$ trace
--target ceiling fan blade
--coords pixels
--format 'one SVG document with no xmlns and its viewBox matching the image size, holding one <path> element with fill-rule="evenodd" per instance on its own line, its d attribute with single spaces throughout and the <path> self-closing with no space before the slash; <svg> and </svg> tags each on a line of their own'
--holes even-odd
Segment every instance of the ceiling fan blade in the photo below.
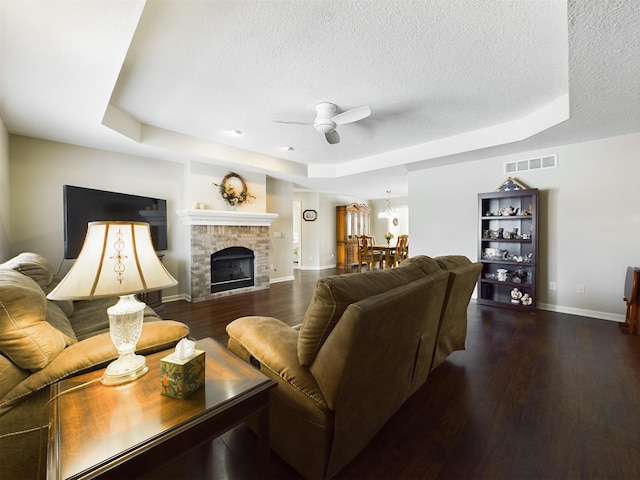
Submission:
<svg viewBox="0 0 640 480">
<path fill-rule="evenodd" d="M 336 144 L 340 142 L 340 137 L 337 131 L 333 130 L 330 132 L 325 133 L 325 137 L 327 140 L 329 144 Z"/>
<path fill-rule="evenodd" d="M 287 121 L 275 120 L 271 120 L 275 123 L 287 124 L 298 125 L 313 125 L 313 123 L 303 122 Z"/>
<path fill-rule="evenodd" d="M 346 111 L 335 116 L 332 119 L 337 125 L 355 122 L 363 119 L 371 115 L 371 111 L 370 107 L 366 106 L 362 106 Z"/>
</svg>

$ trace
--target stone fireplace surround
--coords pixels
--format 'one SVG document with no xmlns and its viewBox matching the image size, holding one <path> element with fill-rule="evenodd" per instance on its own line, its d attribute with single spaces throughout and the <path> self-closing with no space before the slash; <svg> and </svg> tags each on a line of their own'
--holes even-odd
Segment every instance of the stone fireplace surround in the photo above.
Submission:
<svg viewBox="0 0 640 480">
<path fill-rule="evenodd" d="M 188 209 L 175 212 L 185 225 L 190 226 L 190 267 L 189 272 L 191 291 L 191 301 L 194 303 L 224 296 L 269 288 L 270 283 L 269 258 L 269 228 L 272 221 L 279 215 L 271 213 L 265 213 Z M 255 281 L 253 286 L 224 291 L 211 294 L 211 254 L 223 249 L 234 246 L 240 246 L 253 250 L 255 255 Z"/>
</svg>

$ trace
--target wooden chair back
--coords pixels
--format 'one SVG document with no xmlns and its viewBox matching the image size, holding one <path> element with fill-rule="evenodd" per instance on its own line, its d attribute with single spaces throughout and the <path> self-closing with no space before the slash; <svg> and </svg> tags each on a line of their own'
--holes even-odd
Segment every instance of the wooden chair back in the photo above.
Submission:
<svg viewBox="0 0 640 480">
<path fill-rule="evenodd" d="M 375 263 L 379 263 L 382 268 L 382 256 L 374 251 L 373 246 L 375 245 L 372 236 L 357 236 L 358 244 L 358 272 L 361 272 L 362 265 L 366 264 L 368 270 L 373 270 Z"/>
<path fill-rule="evenodd" d="M 408 240 L 408 235 L 400 235 L 398 237 L 396 247 L 394 252 L 392 266 L 394 267 L 398 265 L 405 259 L 408 258 L 408 247 L 409 249 Z"/>
</svg>

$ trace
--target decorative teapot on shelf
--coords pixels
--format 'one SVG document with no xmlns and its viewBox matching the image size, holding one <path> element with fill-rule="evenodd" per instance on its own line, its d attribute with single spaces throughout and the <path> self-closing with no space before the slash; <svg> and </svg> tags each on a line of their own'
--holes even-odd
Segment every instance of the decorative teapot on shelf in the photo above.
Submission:
<svg viewBox="0 0 640 480">
<path fill-rule="evenodd" d="M 500 268 L 502 269 L 497 269 L 497 277 L 498 281 L 506 281 L 507 279 L 507 273 L 510 272 L 506 269 L 504 269 Z"/>
<path fill-rule="evenodd" d="M 517 215 L 519 208 L 515 208 L 511 206 L 507 206 L 500 209 L 499 212 L 501 216 L 512 216 Z"/>
</svg>

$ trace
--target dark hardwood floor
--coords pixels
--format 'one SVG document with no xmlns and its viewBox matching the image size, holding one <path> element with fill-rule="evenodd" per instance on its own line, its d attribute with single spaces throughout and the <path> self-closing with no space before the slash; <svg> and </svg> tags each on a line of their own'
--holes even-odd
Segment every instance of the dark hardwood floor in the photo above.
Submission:
<svg viewBox="0 0 640 480">
<path fill-rule="evenodd" d="M 468 310 L 469 322 L 466 350 L 454 353 L 431 374 L 426 384 L 408 400 L 362 452 L 334 478 L 343 479 L 640 479 L 640 337 L 621 333 L 614 322 L 550 312 L 524 313 L 477 305 L 472 301 Z M 225 325 L 235 318 L 246 315 L 270 315 L 294 325 L 302 321 L 318 277 L 336 273 L 336 269 L 318 272 L 296 271 L 295 281 L 274 284 L 267 290 L 198 303 L 174 302 L 167 304 L 163 316 L 188 323 L 194 338 L 211 337 L 226 343 Z M 257 478 L 254 461 L 255 436 L 242 424 L 190 456 L 190 469 L 176 478 Z M 271 477 L 288 479 L 300 477 L 273 453 Z"/>
</svg>

